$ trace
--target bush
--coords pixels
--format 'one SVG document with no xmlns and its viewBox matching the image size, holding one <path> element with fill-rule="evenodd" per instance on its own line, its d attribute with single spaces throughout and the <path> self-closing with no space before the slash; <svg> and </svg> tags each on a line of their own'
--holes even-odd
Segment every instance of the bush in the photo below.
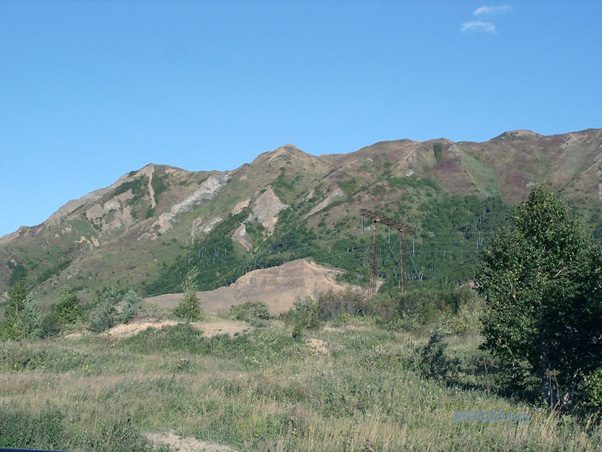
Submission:
<svg viewBox="0 0 602 452">
<path fill-rule="evenodd" d="M 319 328 L 321 324 L 321 320 L 317 303 L 310 297 L 303 299 L 297 299 L 294 303 L 294 309 L 291 311 L 290 316 L 292 320 L 293 328 L 293 337 L 297 339 L 301 337 L 302 331 L 304 329 L 315 329 Z"/>
<path fill-rule="evenodd" d="M 449 318 L 453 328 L 462 333 L 475 332 L 480 325 L 478 315 L 471 310 L 480 308 L 483 304 L 469 286 L 450 290 L 416 290 L 390 295 L 379 295 L 370 301 L 371 305 L 366 308 L 366 312 L 373 312 L 377 318 L 377 322 L 384 326 L 396 328 L 401 327 L 407 331 L 422 332 L 434 326 L 440 318 L 444 316 Z"/>
<path fill-rule="evenodd" d="M 232 306 L 230 310 L 230 314 L 234 319 L 242 321 L 261 320 L 268 320 L 272 318 L 266 302 L 260 301 L 248 301 L 243 304 Z"/>
<path fill-rule="evenodd" d="M 323 320 L 328 320 L 343 316 L 345 314 L 352 317 L 362 316 L 368 314 L 368 305 L 365 297 L 359 292 L 348 288 L 344 291 L 335 292 L 332 290 L 319 294 L 317 302 L 318 313 Z"/>
<path fill-rule="evenodd" d="M 122 310 L 120 318 L 123 323 L 127 323 L 133 318 L 141 313 L 142 309 L 142 297 L 138 296 L 134 291 L 130 289 L 124 296 L 121 302 Z"/>
<path fill-rule="evenodd" d="M 107 303 L 101 303 L 94 308 L 89 315 L 89 323 L 88 327 L 92 332 L 100 333 L 112 328 L 117 322 L 118 314 L 115 306 Z"/>
<path fill-rule="evenodd" d="M 52 310 L 45 315 L 44 315 L 42 319 L 40 324 L 39 333 L 40 337 L 45 339 L 50 338 L 60 333 L 62 329 L 62 324 L 57 313 Z"/>
<path fill-rule="evenodd" d="M 550 406 L 555 406 L 557 402 L 563 403 L 562 399 L 557 400 L 559 389 L 564 393 L 574 392 L 579 383 L 576 375 L 594 373 L 602 361 L 602 348 L 599 341 L 602 336 L 602 299 L 600 287 L 600 275 L 602 271 L 601 245 L 592 239 L 588 229 L 569 207 L 557 194 L 537 185 L 531 191 L 526 201 L 517 206 L 512 225 L 495 237 L 481 255 L 481 267 L 476 280 L 479 292 L 487 302 L 483 320 L 484 349 L 489 351 L 500 361 L 512 363 L 539 381 L 541 399 Z"/>
<path fill-rule="evenodd" d="M 186 352 L 194 354 L 199 354 L 205 352 L 207 340 L 203 337 L 203 333 L 193 327 L 189 324 L 178 324 L 173 326 L 169 326 L 161 329 L 149 328 L 132 337 L 121 342 L 122 346 L 131 351 L 138 353 L 144 353 L 148 354 L 161 353 Z"/>
<path fill-rule="evenodd" d="M 602 411 L 602 366 L 596 370 L 583 378 L 583 384 L 585 399 L 585 404 L 587 407 L 596 411 Z"/>
<path fill-rule="evenodd" d="M 4 342 L 0 344 L 0 369 L 4 371 L 17 371 L 32 370 L 40 367 L 44 367 L 47 357 L 45 351 L 35 349 L 28 347 L 21 343 L 15 342 Z"/>
<path fill-rule="evenodd" d="M 175 352 L 185 352 L 195 355 L 219 357 L 221 359 L 235 359 L 246 366 L 254 367 L 270 362 L 280 362 L 284 359 L 290 358 L 297 346 L 286 331 L 279 327 L 273 326 L 257 329 L 250 333 L 233 337 L 223 334 L 209 338 L 203 337 L 203 333 L 189 324 L 180 324 L 159 329 L 150 328 L 132 337 L 120 342 L 120 346 L 132 352 L 147 354 L 168 354 L 172 357 Z"/>
<path fill-rule="evenodd" d="M 374 311 L 372 307 L 366 299 L 360 292 L 354 291 L 350 287 L 343 291 L 335 292 L 332 290 L 320 293 L 316 302 L 312 298 L 298 299 L 294 304 L 294 308 L 283 316 L 287 322 L 292 322 L 293 328 L 293 337 L 299 338 L 303 329 L 318 329 L 324 320 L 333 320 L 336 322 L 344 322 L 351 316 L 355 317 L 365 315 L 372 315 Z"/>
<path fill-rule="evenodd" d="M 455 315 L 451 316 L 448 323 L 453 333 L 461 335 L 477 334 L 481 332 L 482 326 L 481 318 L 484 313 L 484 303 L 482 299 L 473 293 L 469 299 L 459 307 L 458 311 Z"/>
<path fill-rule="evenodd" d="M 32 294 L 27 294 L 22 305 L 20 310 L 11 314 L 13 315 L 7 315 L 8 319 L 4 323 L 2 330 L 1 338 L 20 340 L 27 338 L 35 337 L 39 335 L 39 330 L 42 320 L 42 315 L 38 307 L 37 303 Z"/>
<path fill-rule="evenodd" d="M 22 333 L 19 329 L 21 325 L 17 325 L 21 320 L 25 306 L 28 290 L 27 284 L 24 279 L 20 279 L 10 287 L 8 301 L 5 310 L 5 320 L 2 324 L 2 336 L 6 338 L 17 339 L 22 338 Z"/>
<path fill-rule="evenodd" d="M 142 298 L 137 295 L 133 290 L 129 290 L 121 299 L 118 291 L 112 289 L 107 292 L 103 292 L 100 300 L 96 306 L 89 315 L 89 330 L 99 333 L 107 330 L 120 323 L 126 323 L 141 312 L 141 308 Z"/>
<path fill-rule="evenodd" d="M 99 333 L 111 328 L 118 323 L 119 315 L 116 308 L 119 301 L 119 293 L 114 289 L 110 289 L 102 294 L 98 303 L 94 309 L 89 313 L 89 324 L 88 326 L 91 331 Z"/>
</svg>

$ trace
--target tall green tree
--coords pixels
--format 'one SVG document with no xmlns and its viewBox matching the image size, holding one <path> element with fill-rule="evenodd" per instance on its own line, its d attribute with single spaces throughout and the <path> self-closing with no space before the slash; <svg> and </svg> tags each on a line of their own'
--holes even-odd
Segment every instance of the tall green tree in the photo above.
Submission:
<svg viewBox="0 0 602 452">
<path fill-rule="evenodd" d="M 22 311 L 19 314 L 14 320 L 12 327 L 15 339 L 19 340 L 27 338 L 36 337 L 39 335 L 39 329 L 42 319 L 42 315 L 37 302 L 34 297 L 30 292 L 26 297 Z"/>
<path fill-rule="evenodd" d="M 21 336 L 20 332 L 17 330 L 25 311 L 26 300 L 28 292 L 28 288 L 25 279 L 19 279 L 10 287 L 8 300 L 5 312 L 5 320 L 4 322 L 2 336 L 13 339 L 15 339 Z"/>
<path fill-rule="evenodd" d="M 486 298 L 487 308 L 483 321 L 484 348 L 492 352 L 508 370 L 515 383 L 523 383 L 530 377 L 536 377 L 540 381 L 542 398 L 550 404 L 556 404 L 560 392 L 569 393 L 575 388 L 581 376 L 589 374 L 599 367 L 602 360 L 602 295 L 600 280 L 602 269 L 600 246 L 592 240 L 583 225 L 556 194 L 538 185 L 531 191 L 527 200 L 516 208 L 512 225 L 497 236 L 483 252 L 481 268 L 477 278 L 477 290 Z"/>
<path fill-rule="evenodd" d="M 10 287 L 8 301 L 6 309 L 6 317 L 9 322 L 13 323 L 17 317 L 21 314 L 24 309 L 26 297 L 27 297 L 28 289 L 25 279 L 19 279 L 15 284 Z"/>
<path fill-rule="evenodd" d="M 99 298 L 98 303 L 89 315 L 89 329 L 94 332 L 103 332 L 117 324 L 119 315 L 117 307 L 120 301 L 120 297 L 118 292 L 114 287 L 109 290 L 104 290 Z"/>
<path fill-rule="evenodd" d="M 33 295 L 28 292 L 28 287 L 24 278 L 22 278 L 12 285 L 9 291 L 9 298 L 5 312 L 5 319 L 0 326 L 0 338 L 19 340 L 35 336 L 39 331 L 42 316 L 37 303 Z"/>
<path fill-rule="evenodd" d="M 61 294 L 59 302 L 52 307 L 57 316 L 58 322 L 62 325 L 72 324 L 76 322 L 79 317 L 80 312 L 79 305 L 79 301 L 76 295 L 66 288 Z"/>
</svg>

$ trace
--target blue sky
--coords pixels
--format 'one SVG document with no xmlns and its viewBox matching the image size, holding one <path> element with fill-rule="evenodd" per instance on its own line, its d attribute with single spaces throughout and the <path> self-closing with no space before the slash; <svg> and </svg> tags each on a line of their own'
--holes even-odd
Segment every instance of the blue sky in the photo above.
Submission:
<svg viewBox="0 0 602 452">
<path fill-rule="evenodd" d="M 447 138 L 457 141 L 485 141 L 511 129 L 530 129 L 545 135 L 602 127 L 602 1 L 523 1 L 519 2 L 332 0 L 277 1 L 273 0 L 171 1 L 58 1 L 0 0 L 0 237 L 22 226 L 39 224 L 62 205 L 151 162 L 195 170 L 232 170 L 262 154 L 289 142 L 311 154 L 347 153 L 382 140 Z"/>
</svg>

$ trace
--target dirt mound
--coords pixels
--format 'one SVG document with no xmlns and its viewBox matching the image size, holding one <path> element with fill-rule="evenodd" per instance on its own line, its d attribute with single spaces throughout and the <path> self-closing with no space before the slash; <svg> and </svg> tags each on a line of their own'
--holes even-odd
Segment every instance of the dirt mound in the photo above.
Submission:
<svg viewBox="0 0 602 452">
<path fill-rule="evenodd" d="M 296 299 L 311 296 L 315 298 L 320 292 L 331 290 L 344 290 L 347 286 L 336 282 L 336 276 L 342 271 L 329 269 L 305 260 L 297 260 L 277 267 L 252 271 L 241 277 L 229 287 L 223 287 L 212 291 L 198 292 L 204 311 L 211 314 L 221 314 L 227 312 L 231 306 L 244 303 L 246 301 L 262 301 L 266 302 L 271 313 L 277 315 L 290 309 Z M 169 309 L 176 307 L 182 298 L 182 294 L 167 294 L 144 299 L 147 304 L 153 304 L 160 308 Z"/>
<path fill-rule="evenodd" d="M 128 324 L 124 324 L 118 325 L 110 329 L 103 334 L 113 338 L 124 339 L 135 335 L 149 328 L 163 329 L 167 326 L 173 326 L 182 323 L 172 320 L 163 320 L 159 321 L 134 321 Z M 210 337 L 223 334 L 227 334 L 231 336 L 248 332 L 255 328 L 246 323 L 229 321 L 217 321 L 215 322 L 192 322 L 191 324 L 194 328 L 203 331 L 203 336 Z"/>
</svg>

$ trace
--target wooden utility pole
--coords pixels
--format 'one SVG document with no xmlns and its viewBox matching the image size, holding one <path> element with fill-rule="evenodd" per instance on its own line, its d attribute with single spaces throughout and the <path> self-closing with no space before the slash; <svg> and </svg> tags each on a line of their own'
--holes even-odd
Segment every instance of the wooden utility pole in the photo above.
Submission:
<svg viewBox="0 0 602 452">
<path fill-rule="evenodd" d="M 360 216 L 368 218 L 372 220 L 372 244 L 370 262 L 370 296 L 376 295 L 377 269 L 377 255 L 378 223 L 382 223 L 395 228 L 398 232 L 399 253 L 400 265 L 400 291 L 405 291 L 407 287 L 406 274 L 406 256 L 405 233 L 415 234 L 415 228 L 375 212 L 365 209 L 360 209 Z"/>
</svg>

